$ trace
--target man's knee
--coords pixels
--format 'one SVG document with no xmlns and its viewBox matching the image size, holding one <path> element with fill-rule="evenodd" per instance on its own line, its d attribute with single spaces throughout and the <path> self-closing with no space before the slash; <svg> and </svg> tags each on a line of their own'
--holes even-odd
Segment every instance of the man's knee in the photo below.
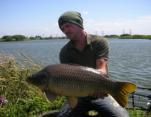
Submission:
<svg viewBox="0 0 151 117">
<path fill-rule="evenodd" d="M 126 109 L 120 106 L 113 98 L 114 97 L 109 96 L 103 99 L 93 100 L 92 103 L 95 107 L 96 109 L 99 113 L 101 115 L 104 117 L 109 117 L 107 116 L 112 117 L 129 117 L 129 115 Z"/>
</svg>

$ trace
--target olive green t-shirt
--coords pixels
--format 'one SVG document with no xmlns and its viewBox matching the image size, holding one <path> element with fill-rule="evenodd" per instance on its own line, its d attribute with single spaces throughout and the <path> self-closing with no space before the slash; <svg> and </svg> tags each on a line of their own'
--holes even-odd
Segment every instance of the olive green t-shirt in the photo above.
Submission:
<svg viewBox="0 0 151 117">
<path fill-rule="evenodd" d="M 60 61 L 61 63 L 70 64 L 78 64 L 84 66 L 95 68 L 96 66 L 96 60 L 102 57 L 108 58 L 109 51 L 109 47 L 107 41 L 107 40 L 102 37 L 95 35 L 89 35 L 91 34 L 87 35 L 87 44 L 83 50 L 81 51 L 77 50 L 74 46 L 73 42 L 71 41 L 70 41 L 61 49 L 60 54 Z"/>
</svg>

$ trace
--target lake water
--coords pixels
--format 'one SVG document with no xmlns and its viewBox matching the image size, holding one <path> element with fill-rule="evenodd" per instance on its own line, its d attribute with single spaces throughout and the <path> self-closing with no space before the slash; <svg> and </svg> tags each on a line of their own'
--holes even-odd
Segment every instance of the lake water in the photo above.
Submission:
<svg viewBox="0 0 151 117">
<path fill-rule="evenodd" d="M 115 39 L 111 39 L 113 40 L 109 40 L 110 49 L 109 62 L 109 74 L 113 79 L 124 80 L 130 81 L 137 84 L 137 86 L 140 86 L 147 87 L 151 88 L 151 40 L 147 40 L 139 39 L 135 40 L 129 39 L 130 40 Z M 0 42 L 0 53 L 4 53 L 11 54 L 15 56 L 18 62 L 20 62 L 24 59 L 23 55 L 27 56 L 35 61 L 36 63 L 44 65 L 59 63 L 59 51 L 68 40 L 64 39 L 56 40 L 58 39 L 54 40 L 41 40 L 33 41 L 13 42 Z"/>
</svg>

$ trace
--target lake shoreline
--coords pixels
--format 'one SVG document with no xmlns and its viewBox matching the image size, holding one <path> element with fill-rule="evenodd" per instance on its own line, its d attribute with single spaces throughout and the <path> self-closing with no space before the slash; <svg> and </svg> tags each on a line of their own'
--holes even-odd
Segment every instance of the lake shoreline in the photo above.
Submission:
<svg viewBox="0 0 151 117">
<path fill-rule="evenodd" d="M 45 40 L 60 39 L 67 39 L 67 37 L 63 36 L 51 36 L 47 37 L 37 36 L 33 36 L 29 37 L 22 35 L 5 35 L 0 38 L 0 42 L 12 42 L 19 41 L 34 40 Z M 136 34 L 132 35 L 128 34 L 123 34 L 119 35 L 105 35 L 102 37 L 110 39 L 116 39 L 114 38 L 119 39 L 146 39 L 151 40 L 151 35 L 142 35 Z"/>
</svg>

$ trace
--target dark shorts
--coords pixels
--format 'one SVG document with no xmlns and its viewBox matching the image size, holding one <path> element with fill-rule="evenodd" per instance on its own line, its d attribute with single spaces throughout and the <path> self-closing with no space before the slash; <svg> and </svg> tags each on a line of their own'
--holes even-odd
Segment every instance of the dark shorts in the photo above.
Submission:
<svg viewBox="0 0 151 117">
<path fill-rule="evenodd" d="M 102 99 L 95 99 L 95 100 L 93 99 L 88 97 L 84 98 L 80 98 L 77 105 L 74 109 L 71 109 L 68 104 L 66 104 L 61 108 L 60 112 L 57 117 L 93 117 L 91 116 L 96 117 L 129 117 L 128 113 L 127 113 L 126 109 L 125 109 L 120 106 L 119 105 L 111 96 L 109 96 Z"/>
</svg>

